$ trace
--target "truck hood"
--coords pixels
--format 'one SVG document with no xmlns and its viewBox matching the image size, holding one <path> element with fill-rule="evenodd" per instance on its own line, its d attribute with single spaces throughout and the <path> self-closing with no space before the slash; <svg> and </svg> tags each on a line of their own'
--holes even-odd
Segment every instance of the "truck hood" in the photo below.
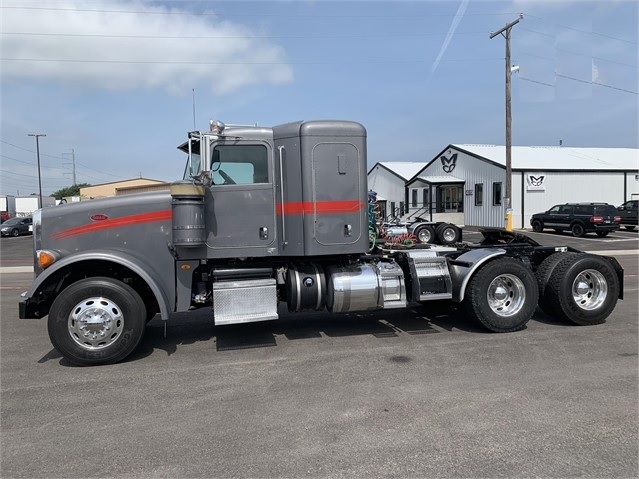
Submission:
<svg viewBox="0 0 639 479">
<path fill-rule="evenodd" d="M 152 234 L 163 233 L 170 236 L 171 228 L 171 197 L 169 191 L 128 195 L 61 205 L 41 210 L 41 224 L 35 226 L 36 240 L 36 248 L 40 242 L 40 249 L 53 249 L 71 252 L 94 247 L 106 246 L 137 249 L 139 243 Z"/>
</svg>

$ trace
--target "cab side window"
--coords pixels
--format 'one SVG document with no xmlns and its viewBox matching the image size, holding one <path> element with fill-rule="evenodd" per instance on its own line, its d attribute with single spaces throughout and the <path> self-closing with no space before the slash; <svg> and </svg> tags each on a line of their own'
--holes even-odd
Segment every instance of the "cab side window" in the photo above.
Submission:
<svg viewBox="0 0 639 479">
<path fill-rule="evenodd" d="M 218 145 L 213 149 L 211 168 L 213 184 L 218 185 L 269 183 L 268 158 L 267 148 L 263 145 Z"/>
</svg>

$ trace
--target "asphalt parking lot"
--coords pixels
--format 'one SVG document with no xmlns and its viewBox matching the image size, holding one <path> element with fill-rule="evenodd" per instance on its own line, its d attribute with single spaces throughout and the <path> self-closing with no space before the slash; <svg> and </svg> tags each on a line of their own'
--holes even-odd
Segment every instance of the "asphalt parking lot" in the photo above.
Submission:
<svg viewBox="0 0 639 479">
<path fill-rule="evenodd" d="M 638 477 L 639 403 L 638 233 L 621 230 L 607 237 L 573 238 L 566 234 L 529 233 L 540 244 L 565 245 L 615 256 L 625 269 L 625 296 L 605 324 L 587 327 L 571 326 L 537 312 L 524 331 L 507 334 L 490 334 L 445 305 L 414 306 L 408 310 L 334 316 L 322 313 L 287 315 L 277 321 L 229 327 L 215 327 L 205 311 L 178 315 L 169 321 L 165 338 L 164 323 L 154 318 L 139 349 L 124 363 L 88 368 L 70 366 L 50 345 L 44 320 L 18 320 L 17 301 L 31 281 L 31 237 L 0 239 L 0 383 L 1 452 L 0 477 L 103 477 L 126 478 L 176 477 Z M 465 240 L 478 239 L 478 234 L 467 230 Z"/>
</svg>

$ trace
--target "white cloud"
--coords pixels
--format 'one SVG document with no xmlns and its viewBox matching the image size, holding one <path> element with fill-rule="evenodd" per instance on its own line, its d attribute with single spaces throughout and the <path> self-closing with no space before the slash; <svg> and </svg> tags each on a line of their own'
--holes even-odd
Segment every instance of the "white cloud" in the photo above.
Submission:
<svg viewBox="0 0 639 479">
<path fill-rule="evenodd" d="M 214 15 L 190 15 L 184 10 L 155 6 L 138 1 L 99 0 L 88 4 L 80 0 L 66 0 L 49 4 L 52 8 L 13 8 L 5 3 L 2 14 L 2 78 L 7 79 L 32 79 L 78 85 L 88 88 L 116 90 L 145 89 L 164 89 L 170 92 L 190 92 L 191 88 L 200 85 L 208 85 L 215 93 L 224 94 L 253 84 L 280 84 L 292 81 L 293 72 L 283 48 L 266 38 L 255 38 L 260 34 L 238 23 L 220 20 Z"/>
</svg>

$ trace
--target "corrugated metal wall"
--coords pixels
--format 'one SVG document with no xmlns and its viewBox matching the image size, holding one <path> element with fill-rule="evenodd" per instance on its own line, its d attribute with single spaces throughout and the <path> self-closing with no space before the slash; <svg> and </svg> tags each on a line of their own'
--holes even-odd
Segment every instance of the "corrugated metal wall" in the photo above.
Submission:
<svg viewBox="0 0 639 479">
<path fill-rule="evenodd" d="M 545 211 L 557 204 L 572 202 L 605 202 L 617 206 L 624 202 L 624 172 L 618 172 L 535 172 L 531 173 L 537 178 L 544 176 L 543 182 L 544 190 L 530 190 L 527 178 L 529 172 L 515 171 L 513 175 L 513 228 L 530 228 L 530 218 L 532 214 Z"/>
<path fill-rule="evenodd" d="M 450 176 L 451 180 L 455 178 L 464 180 L 464 219 L 465 225 L 474 226 L 481 226 L 504 227 L 504 206 L 494 206 L 492 199 L 493 182 L 502 182 L 502 192 L 505 192 L 505 170 L 500 167 L 473 157 L 467 154 L 452 148 L 445 151 L 443 155 L 446 160 L 447 171 L 444 170 L 441 157 L 432 162 L 419 176 Z M 475 187 L 476 183 L 483 183 L 483 206 L 475 206 Z M 450 161 L 456 153 L 457 155 L 454 168 L 451 170 L 452 163 Z"/>
<path fill-rule="evenodd" d="M 376 192 L 383 198 L 387 200 L 387 213 L 390 214 L 391 202 L 394 202 L 398 208 L 401 201 L 402 203 L 405 198 L 405 184 L 404 180 L 377 164 L 368 175 L 368 189 Z"/>
</svg>

